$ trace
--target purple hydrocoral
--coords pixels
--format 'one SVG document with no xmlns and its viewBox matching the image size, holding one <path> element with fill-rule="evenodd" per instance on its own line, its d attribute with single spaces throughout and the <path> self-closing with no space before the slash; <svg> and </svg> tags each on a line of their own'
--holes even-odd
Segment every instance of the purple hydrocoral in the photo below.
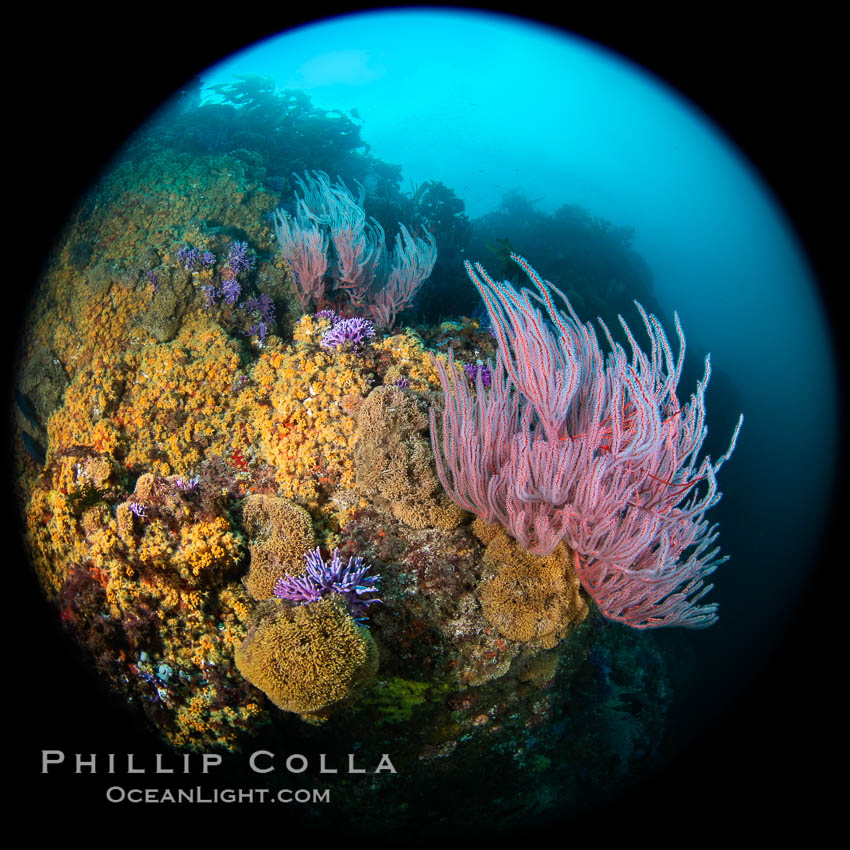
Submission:
<svg viewBox="0 0 850 850">
<path fill-rule="evenodd" d="M 339 555 L 338 548 L 334 550 L 332 558 L 329 563 L 325 564 L 318 547 L 313 551 L 306 553 L 307 570 L 305 574 L 293 577 L 288 573 L 277 580 L 273 592 L 276 597 L 302 604 L 316 601 L 330 593 L 336 593 L 344 596 L 349 611 L 357 617 L 365 615 L 370 604 L 382 602 L 376 598 L 368 598 L 364 595 L 378 592 L 379 575 L 366 576 L 371 567 L 360 557 L 350 557 L 346 566 Z"/>
<path fill-rule="evenodd" d="M 191 478 L 187 478 L 183 476 L 179 476 L 174 482 L 176 487 L 182 492 L 191 493 L 195 491 L 198 487 L 200 480 L 198 476 Z"/>
<path fill-rule="evenodd" d="M 231 277 L 222 283 L 221 294 L 225 302 L 231 305 L 236 304 L 241 293 L 241 285 L 235 277 Z"/>
<path fill-rule="evenodd" d="M 255 257 L 249 250 L 246 242 L 233 242 L 228 258 L 227 265 L 232 271 L 235 277 L 244 271 L 248 271 L 254 268 L 255 262 Z"/>
<path fill-rule="evenodd" d="M 489 367 L 485 364 L 467 364 L 463 366 L 466 376 L 474 387 L 477 383 L 477 378 L 480 374 L 482 384 L 485 388 L 490 387 L 491 383 L 492 377 Z"/>
<path fill-rule="evenodd" d="M 211 252 L 203 250 L 199 248 L 191 248 L 184 246 L 178 250 L 176 257 L 179 264 L 188 270 L 195 270 L 202 266 L 208 266 L 214 264 L 216 260 L 215 255 Z"/>
<path fill-rule="evenodd" d="M 253 317 L 255 321 L 249 329 L 249 335 L 257 335 L 262 346 L 269 329 L 275 327 L 275 313 L 274 302 L 268 294 L 262 293 L 259 298 L 252 297 L 245 300 L 242 305 L 242 310 Z"/>
<path fill-rule="evenodd" d="M 333 327 L 325 333 L 320 341 L 320 346 L 325 349 L 339 347 L 349 341 L 355 346 L 361 346 L 366 339 L 376 336 L 373 323 L 360 317 L 350 318 L 332 317 Z"/>
<path fill-rule="evenodd" d="M 268 294 L 262 293 L 259 298 L 253 297 L 246 299 L 241 308 L 247 313 L 251 313 L 256 315 L 269 326 L 275 322 L 275 309 L 273 300 Z"/>
</svg>

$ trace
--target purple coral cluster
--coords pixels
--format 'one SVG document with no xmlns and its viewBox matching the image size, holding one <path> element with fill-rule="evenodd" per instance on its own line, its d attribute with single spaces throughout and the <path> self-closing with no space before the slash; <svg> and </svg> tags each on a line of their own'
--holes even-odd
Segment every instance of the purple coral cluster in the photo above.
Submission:
<svg viewBox="0 0 850 850">
<path fill-rule="evenodd" d="M 214 286 L 209 284 L 202 287 L 202 293 L 204 297 L 206 306 L 210 308 L 214 307 L 216 303 L 216 290 Z"/>
<path fill-rule="evenodd" d="M 254 321 L 249 330 L 249 335 L 256 335 L 261 345 L 263 344 L 269 328 L 275 325 L 275 311 L 274 302 L 268 294 L 264 293 L 258 298 L 252 297 L 245 300 L 242 305 L 242 310 L 253 317 Z"/>
<path fill-rule="evenodd" d="M 355 348 L 361 346 L 366 340 L 375 336 L 375 328 L 371 321 L 359 317 L 349 318 L 338 316 L 328 309 L 316 314 L 316 318 L 329 318 L 333 326 L 321 337 L 320 346 L 326 349 L 339 347 L 349 341 Z"/>
<path fill-rule="evenodd" d="M 179 264 L 185 269 L 193 271 L 203 267 L 213 265 L 216 261 L 216 257 L 212 252 L 203 250 L 200 248 L 191 248 L 184 246 L 178 250 L 176 257 Z"/>
<path fill-rule="evenodd" d="M 222 283 L 219 292 L 213 290 L 211 294 L 213 298 L 217 295 L 221 296 L 224 302 L 232 306 L 236 304 L 242 292 L 242 287 L 238 277 L 242 273 L 252 270 L 255 265 L 255 257 L 248 247 L 247 242 L 233 242 L 222 273 Z"/>
<path fill-rule="evenodd" d="M 273 592 L 276 597 L 302 604 L 316 601 L 330 593 L 337 593 L 344 597 L 349 611 L 357 617 L 365 616 L 369 605 L 382 601 L 366 595 L 378 593 L 379 575 L 366 576 L 371 567 L 360 557 L 351 557 L 345 565 L 336 548 L 329 563 L 325 563 L 318 547 L 313 551 L 306 553 L 307 573 L 293 577 L 289 573 L 277 580 Z"/>
<path fill-rule="evenodd" d="M 247 242 L 234 242 L 231 247 L 227 260 L 226 267 L 230 268 L 233 273 L 234 277 L 246 271 L 252 270 L 255 265 L 255 257 L 248 247 Z"/>
<path fill-rule="evenodd" d="M 136 501 L 129 501 L 129 507 L 133 514 L 141 518 L 147 518 L 146 508 L 144 504 L 140 502 Z"/>
<path fill-rule="evenodd" d="M 275 310 L 273 300 L 266 294 L 262 294 L 258 297 L 247 297 L 239 304 L 239 300 L 243 293 L 243 285 L 237 277 L 253 269 L 256 263 L 256 259 L 246 242 L 233 242 L 221 273 L 219 285 L 207 284 L 201 287 L 206 306 L 210 309 L 216 308 L 220 302 L 231 307 L 237 307 L 247 317 L 252 320 L 248 333 L 249 336 L 257 336 L 260 346 L 262 346 L 269 331 L 275 324 Z M 182 249 L 178 254 L 178 260 L 188 268 L 187 263 L 195 264 L 200 263 L 198 249 Z M 215 262 L 215 257 L 207 252 L 210 262 Z"/>
<path fill-rule="evenodd" d="M 491 387 L 492 376 L 489 367 L 485 364 L 465 364 L 463 368 L 466 376 L 473 386 L 477 386 L 477 379 L 480 374 L 483 387 Z"/>
<path fill-rule="evenodd" d="M 198 476 L 187 478 L 183 476 L 179 476 L 174 483 L 178 490 L 185 493 L 191 493 L 197 490 L 200 480 Z"/>
<path fill-rule="evenodd" d="M 231 306 L 236 304 L 241 293 L 241 285 L 235 276 L 232 276 L 223 280 L 219 293 L 225 302 Z"/>
</svg>

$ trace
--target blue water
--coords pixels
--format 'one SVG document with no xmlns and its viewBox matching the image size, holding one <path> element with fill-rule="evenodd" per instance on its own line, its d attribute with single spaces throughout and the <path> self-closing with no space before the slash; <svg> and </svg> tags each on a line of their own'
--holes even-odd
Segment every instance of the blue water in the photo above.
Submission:
<svg viewBox="0 0 850 850">
<path fill-rule="evenodd" d="M 229 58 L 201 75 L 208 85 L 232 81 L 236 73 L 272 76 L 279 88 L 301 88 L 323 109 L 355 110 L 373 156 L 402 166 L 405 183 L 439 179 L 459 194 L 472 220 L 498 206 L 503 193 L 517 188 L 549 214 L 564 203 L 579 204 L 598 216 L 636 229 L 634 247 L 650 264 L 662 319 L 672 337 L 672 310 L 679 311 L 690 347 L 711 354 L 716 377 L 739 401 L 746 418 L 736 453 L 720 474 L 724 501 L 715 512 L 730 561 L 718 570 L 713 598 L 721 603 L 719 624 L 699 636 L 700 646 L 734 653 L 706 675 L 727 685 L 753 672 L 778 640 L 816 566 L 811 561 L 832 496 L 837 424 L 834 356 L 815 280 L 788 221 L 756 170 L 699 108 L 640 67 L 598 45 L 549 27 L 491 14 L 409 10 L 352 15 L 298 28 Z M 724 450 L 737 410 L 712 416 L 712 387 L 708 388 L 710 439 L 714 456 Z"/>
</svg>

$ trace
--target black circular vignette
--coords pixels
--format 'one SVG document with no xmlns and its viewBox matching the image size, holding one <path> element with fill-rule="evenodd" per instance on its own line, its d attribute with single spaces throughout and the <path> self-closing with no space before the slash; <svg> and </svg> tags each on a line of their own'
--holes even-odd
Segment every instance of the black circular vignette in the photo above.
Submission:
<svg viewBox="0 0 850 850">
<path fill-rule="evenodd" d="M 113 22 L 85 20 L 65 13 L 22 30 L 30 61 L 13 76 L 11 135 L 16 158 L 9 166 L 14 185 L 6 201 L 24 206 L 16 211 L 15 243 L 23 238 L 23 263 L 12 264 L 17 279 L 7 282 L 6 364 L 13 364 L 17 322 L 46 255 L 79 196 L 108 163 L 109 156 L 164 98 L 212 62 L 293 22 L 292 17 L 251 21 L 223 15 L 214 20 L 171 11 L 161 16 L 143 16 L 117 31 Z M 587 14 L 552 19 L 541 12 L 541 18 L 616 50 L 653 72 L 695 102 L 734 139 L 776 193 L 806 248 L 825 300 L 839 369 L 847 362 L 845 337 L 840 334 L 837 283 L 839 245 L 838 220 L 832 213 L 838 167 L 835 90 L 838 73 L 829 34 L 813 21 L 700 20 L 696 26 L 643 13 L 604 21 Z M 830 696 L 836 620 L 830 611 L 841 588 L 828 586 L 829 572 L 839 568 L 832 538 L 812 543 L 817 570 L 800 605 L 800 613 L 762 671 L 718 724 L 688 747 L 661 774 L 617 803 L 616 820 L 623 829 L 649 822 L 657 833 L 672 835 L 684 828 L 724 836 L 740 823 L 769 832 L 780 824 L 765 821 L 769 812 L 783 813 L 783 819 L 815 815 L 823 822 L 834 812 L 818 770 L 833 748 L 839 720 Z M 54 748 L 74 752 L 157 752 L 161 747 L 153 735 L 118 706 L 61 633 L 54 608 L 44 604 L 20 544 L 17 517 L 11 503 L 7 508 L 6 565 L 13 582 L 5 600 L 12 609 L 11 629 L 22 646 L 7 668 L 7 726 L 21 752 L 9 772 L 22 795 L 56 794 L 40 775 L 39 750 Z M 91 813 L 109 811 L 109 805 L 89 794 L 91 782 L 69 780 L 51 804 L 68 813 L 85 806 Z M 597 835 L 608 814 L 599 813 L 588 820 L 588 833 Z M 345 10 L 338 6 L 311 7 L 317 17 Z M 839 528 L 837 501 L 828 528 Z M 835 459 L 839 475 L 845 464 L 843 457 Z"/>
</svg>

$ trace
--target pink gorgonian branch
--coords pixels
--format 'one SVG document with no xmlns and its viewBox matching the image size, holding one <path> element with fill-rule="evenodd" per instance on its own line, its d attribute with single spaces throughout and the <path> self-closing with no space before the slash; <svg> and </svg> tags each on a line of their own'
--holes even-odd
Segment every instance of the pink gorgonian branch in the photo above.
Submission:
<svg viewBox="0 0 850 850">
<path fill-rule="evenodd" d="M 295 273 L 297 294 L 304 310 L 310 301 L 319 302 L 331 282 L 336 293 L 345 293 L 352 311 L 364 313 L 379 326 L 391 327 L 400 311 L 410 306 L 417 291 L 433 270 L 437 254 L 436 243 L 430 232 L 423 238 L 413 237 L 402 224 L 392 256 L 388 257 L 384 230 L 374 218 L 367 218 L 363 205 L 365 194 L 361 186 L 356 198 L 341 180 L 333 184 L 324 172 L 312 172 L 296 178 L 300 188 L 295 219 L 279 209 L 275 214 L 275 229 L 283 255 Z"/>
<path fill-rule="evenodd" d="M 327 226 L 336 257 L 335 286 L 339 289 L 345 291 L 353 307 L 361 306 L 381 267 L 385 252 L 385 236 L 382 226 L 374 219 L 367 219 L 363 206 L 365 193 L 361 187 L 356 199 L 341 180 L 335 186 L 323 172 L 315 172 L 309 196 L 314 199 L 313 217 Z"/>
<path fill-rule="evenodd" d="M 281 210 L 274 211 L 275 231 L 283 257 L 289 265 L 293 272 L 296 291 L 302 310 L 306 310 L 310 302 L 319 303 L 323 298 L 325 291 L 325 277 L 328 267 L 328 237 L 326 231 L 313 221 L 306 207 L 301 200 L 298 205 L 298 215 L 294 220 Z"/>
<path fill-rule="evenodd" d="M 375 294 L 368 306 L 368 314 L 377 325 L 384 327 L 392 327 L 398 314 L 412 304 L 417 291 L 430 275 L 436 262 L 437 252 L 436 242 L 431 232 L 426 232 L 425 239 L 414 238 L 401 223 L 385 284 Z"/>
<path fill-rule="evenodd" d="M 574 550 L 580 579 L 605 616 L 637 628 L 677 625 L 703 627 L 716 621 L 716 605 L 696 605 L 708 590 L 703 581 L 724 560 L 711 545 L 718 535 L 703 517 L 720 499 L 715 476 L 734 449 L 743 418 L 738 421 L 728 450 L 715 462 L 697 459 L 706 435 L 704 395 L 710 375 L 710 360 L 690 402 L 681 406 L 676 393 L 684 362 L 685 338 L 677 315 L 674 320 L 680 344 L 676 358 L 658 319 L 637 305 L 650 340 L 650 353 L 642 351 L 624 320 L 619 317 L 631 351 L 631 358 L 601 322 L 610 351 L 604 357 L 591 324 L 582 324 L 564 294 L 550 282 L 544 281 L 522 257 L 512 255 L 536 287 L 535 292 L 492 280 L 481 266 L 467 263 L 468 274 L 484 299 L 500 346 L 490 388 L 479 381 L 474 389 L 457 373 L 451 356 L 448 369 L 436 362 L 445 397 L 440 441 L 434 409 L 431 413 L 431 435 L 440 480 L 453 501 L 490 522 L 498 521 L 524 548 L 538 555 L 550 554 L 562 540 Z M 555 296 L 564 301 L 565 312 L 555 307 Z"/>
</svg>

